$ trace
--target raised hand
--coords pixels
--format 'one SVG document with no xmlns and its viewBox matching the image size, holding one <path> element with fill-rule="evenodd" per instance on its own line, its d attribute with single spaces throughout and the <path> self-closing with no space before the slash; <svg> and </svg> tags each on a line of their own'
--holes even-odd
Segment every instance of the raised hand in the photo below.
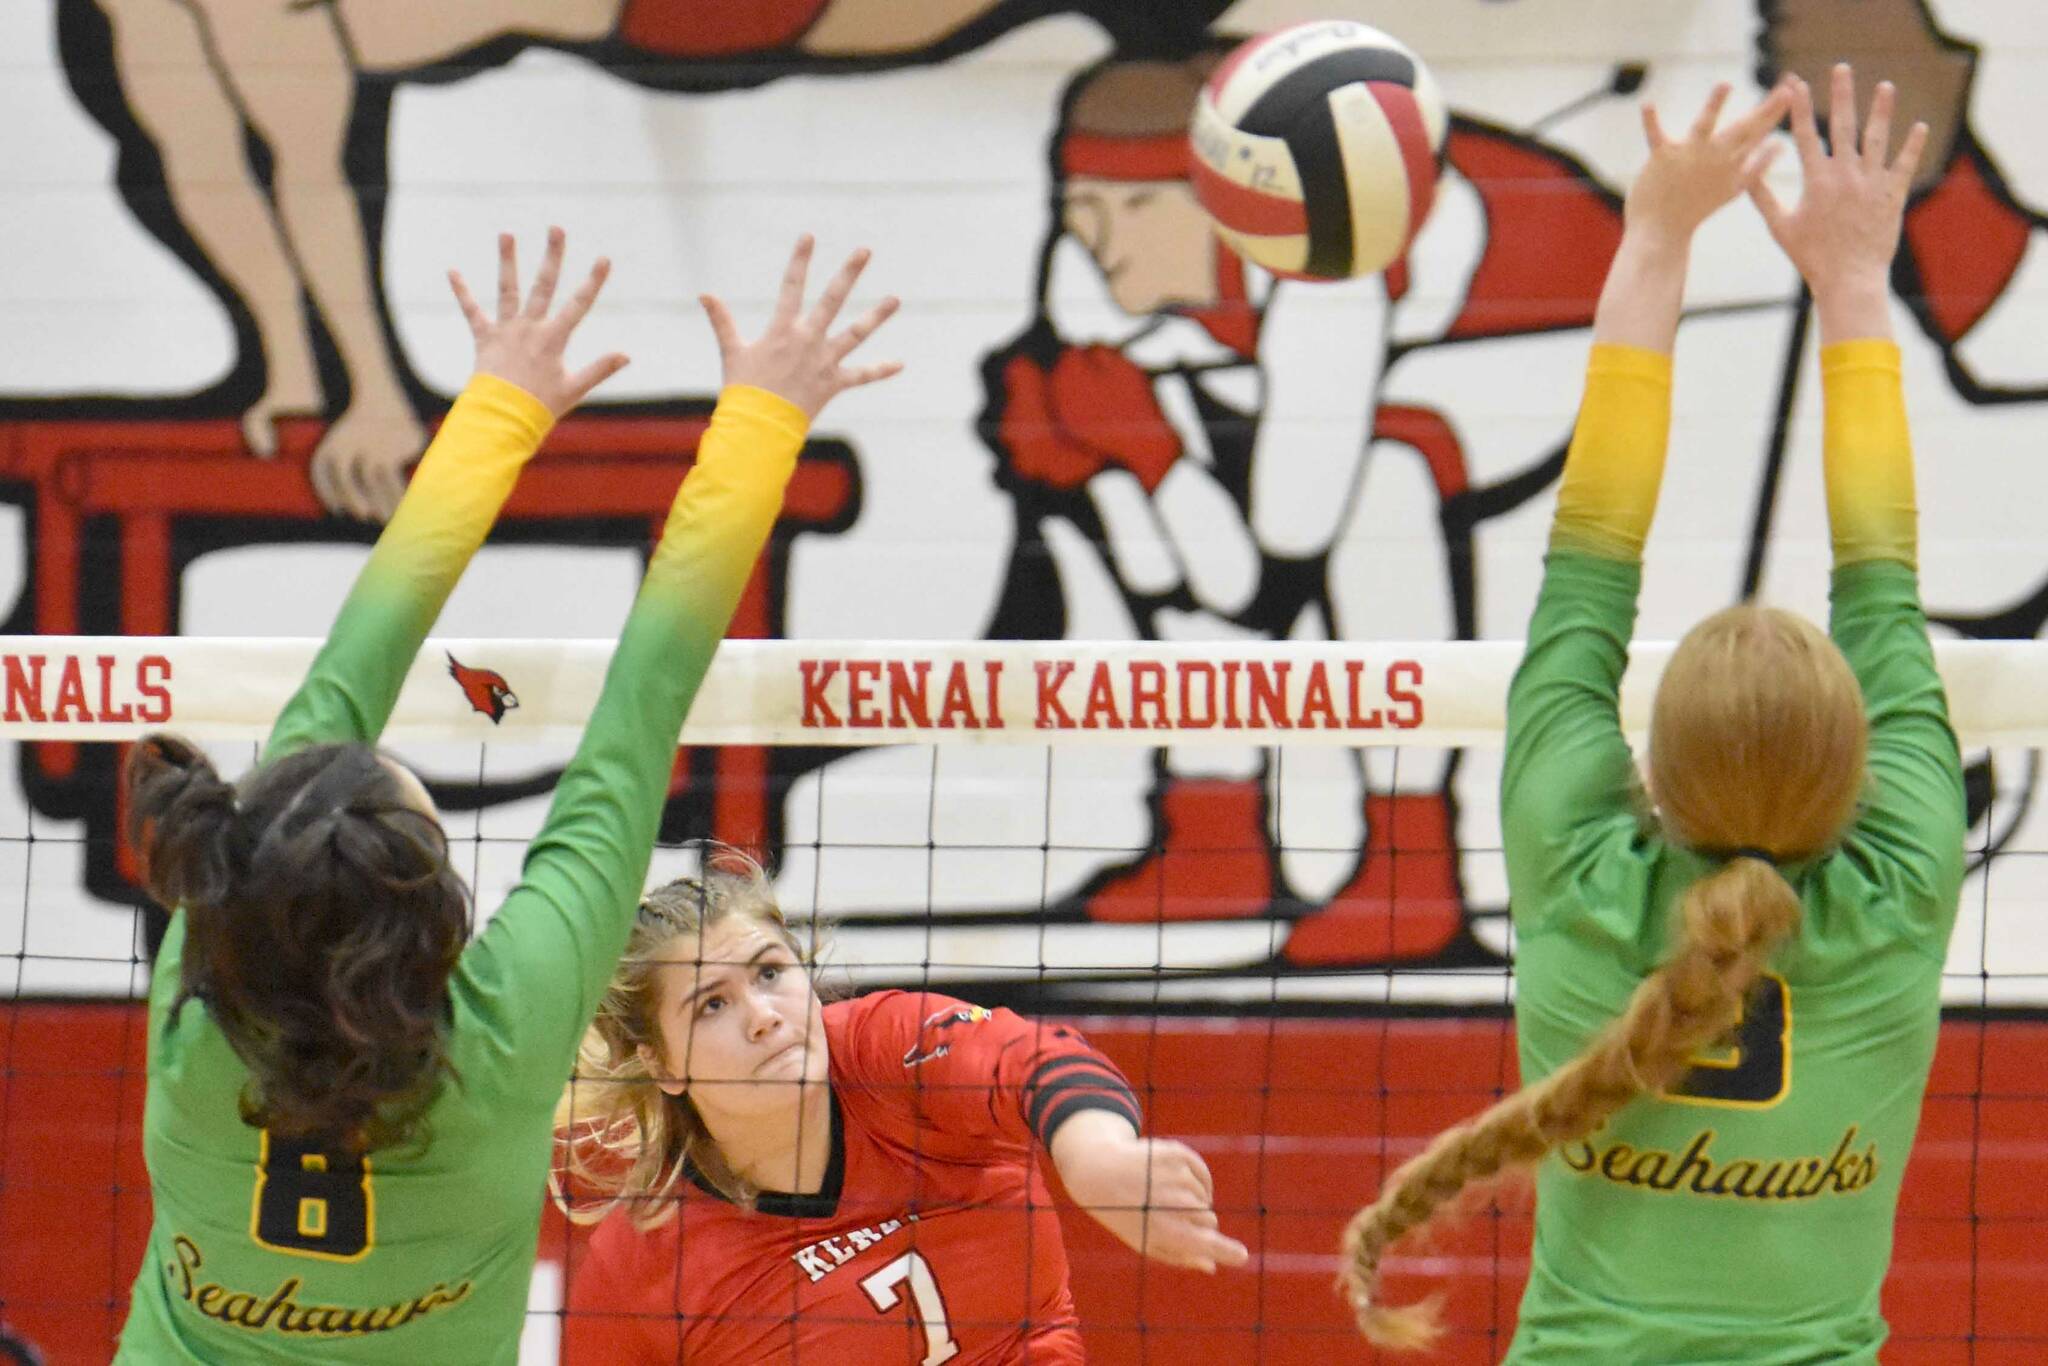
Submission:
<svg viewBox="0 0 2048 1366">
<path fill-rule="evenodd" d="M 800 237 L 786 268 L 774 314 L 766 331 L 752 342 L 743 341 L 726 305 L 712 294 L 699 297 L 720 348 L 725 384 L 745 384 L 775 392 L 814 418 L 837 393 L 892 377 L 903 368 L 894 361 L 858 366 L 846 366 L 847 357 L 898 309 L 898 299 L 886 298 L 836 335 L 830 329 L 871 255 L 866 249 L 855 250 L 808 312 L 802 310 L 807 276 L 814 243 L 809 234 Z"/>
<path fill-rule="evenodd" d="M 475 372 L 502 378 L 538 398 L 558 418 L 569 412 L 599 384 L 625 367 L 629 358 L 613 352 L 575 371 L 568 370 L 563 356 L 571 335 L 589 311 L 609 275 L 609 260 L 600 258 L 565 306 L 549 317 L 566 244 L 562 228 L 550 228 L 545 256 L 524 303 L 520 299 L 516 245 L 511 234 L 500 234 L 497 317 L 493 320 L 478 306 L 459 271 L 449 270 L 450 285 L 477 342 Z"/>
<path fill-rule="evenodd" d="M 1810 88 L 1796 77 L 1791 78 L 1791 125 L 1805 180 L 1798 203 L 1789 210 L 1764 183 L 1753 184 L 1749 190 L 1772 235 L 1803 276 L 1820 312 L 1824 342 L 1850 335 L 1885 335 L 1890 327 L 1885 302 L 1891 263 L 1898 249 L 1904 208 L 1928 137 L 1927 124 L 1915 123 L 1895 157 L 1889 154 L 1895 91 L 1889 82 L 1879 83 L 1858 140 L 1855 81 L 1849 65 L 1839 64 L 1831 74 L 1829 139 L 1822 143 Z"/>
<path fill-rule="evenodd" d="M 1791 96 L 1783 82 L 1755 107 L 1723 128 L 1716 128 L 1732 87 L 1725 83 L 1716 86 L 1685 136 L 1675 140 L 1666 134 L 1655 106 L 1643 104 L 1642 119 L 1650 156 L 1628 193 L 1624 206 L 1628 227 L 1661 231 L 1674 238 L 1688 238 L 1701 223 L 1746 188 L 1758 182 L 1777 150 L 1765 140 L 1786 113 Z"/>
</svg>

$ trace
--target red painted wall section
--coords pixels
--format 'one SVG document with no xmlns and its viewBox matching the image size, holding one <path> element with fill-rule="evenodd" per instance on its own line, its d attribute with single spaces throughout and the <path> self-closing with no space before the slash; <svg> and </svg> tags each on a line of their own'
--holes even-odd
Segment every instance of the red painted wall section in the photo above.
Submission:
<svg viewBox="0 0 2048 1366">
<path fill-rule="evenodd" d="M 1304 1366 L 1371 1358 L 1353 1336 L 1333 1288 L 1337 1232 L 1386 1171 L 1441 1126 L 1486 1105 L 1513 1078 L 1512 1031 L 1503 1020 L 1322 1021 L 1226 1019 L 1080 1021 L 1144 1093 L 1155 1131 L 1194 1142 L 1213 1169 L 1224 1226 L 1253 1245 L 1254 1270 L 1209 1278 L 1142 1264 L 1082 1215 L 1067 1219 L 1076 1293 L 1096 1363 L 1263 1363 Z M 0 1011 L 0 1317 L 60 1366 L 108 1361 L 142 1251 L 150 1209 L 139 1145 L 145 1037 L 139 1007 L 21 1003 Z M 2009 1366 L 2048 1359 L 2048 1266 L 2038 1254 L 2048 1217 L 2047 1023 L 1953 1021 L 1945 1025 L 1920 1136 L 1908 1170 L 1886 1307 L 1895 1331 L 1888 1364 Z M 1527 1202 L 1508 1197 L 1517 1214 L 1482 1208 L 1390 1264 L 1389 1294 L 1404 1300 L 1443 1289 L 1453 1331 L 1433 1363 L 1491 1363 L 1507 1344 L 1526 1267 Z M 563 1231 L 551 1217 L 543 1250 L 561 1256 Z"/>
</svg>

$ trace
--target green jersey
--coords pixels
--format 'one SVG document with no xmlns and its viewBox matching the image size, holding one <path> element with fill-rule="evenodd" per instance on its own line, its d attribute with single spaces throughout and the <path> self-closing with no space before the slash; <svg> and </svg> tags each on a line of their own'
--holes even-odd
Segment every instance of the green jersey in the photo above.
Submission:
<svg viewBox="0 0 2048 1366">
<path fill-rule="evenodd" d="M 1671 1092 L 1636 1099 L 1589 1139 L 1564 1146 L 1541 1164 L 1531 1275 L 1508 1361 L 1523 1363 L 1873 1362 L 1887 1331 L 1878 1307 L 1899 1191 L 1936 1042 L 1941 972 L 1963 873 L 1964 798 L 1960 763 L 1910 564 L 1874 558 L 1835 569 L 1830 631 L 1857 675 L 1871 722 L 1867 796 L 1852 830 L 1834 853 L 1782 869 L 1803 902 L 1804 920 L 1750 998 L 1732 1047 L 1705 1055 Z M 1535 1081 L 1571 1059 L 1613 1018 L 1664 955 L 1682 893 L 1719 863 L 1666 843 L 1649 818 L 1616 706 L 1641 576 L 1638 564 L 1553 548 L 1521 667 L 1510 691 L 1502 824 L 1517 936 L 1517 1024 L 1523 1078 Z"/>
<path fill-rule="evenodd" d="M 774 520 L 806 426 L 799 410 L 764 391 L 736 388 L 724 395 L 627 621 L 589 726 L 527 855 L 520 884 L 462 956 L 449 984 L 448 1049 L 455 1073 L 428 1110 L 426 1142 L 367 1155 L 323 1150 L 243 1125 L 236 1103 L 250 1075 L 197 1000 L 176 1011 L 186 911 L 175 913 L 153 973 L 144 1143 L 155 1217 L 117 1359 L 124 1362 L 515 1363 L 551 1155 L 552 1114 L 583 1032 L 627 938 L 652 851 L 682 721 Z M 547 427 L 547 410 L 514 387 L 480 376 L 457 404 L 343 608 L 323 651 L 276 725 L 266 758 L 319 742 L 373 742 L 440 607 Z"/>
</svg>

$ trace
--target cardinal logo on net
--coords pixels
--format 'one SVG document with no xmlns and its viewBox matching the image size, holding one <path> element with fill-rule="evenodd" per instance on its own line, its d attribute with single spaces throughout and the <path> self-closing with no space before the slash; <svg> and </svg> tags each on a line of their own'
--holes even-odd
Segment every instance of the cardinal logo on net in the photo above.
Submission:
<svg viewBox="0 0 2048 1366">
<path fill-rule="evenodd" d="M 448 652 L 449 673 L 474 711 L 489 718 L 494 725 L 500 723 L 507 712 L 519 706 L 519 699 L 503 675 L 494 670 L 465 665 Z"/>
</svg>

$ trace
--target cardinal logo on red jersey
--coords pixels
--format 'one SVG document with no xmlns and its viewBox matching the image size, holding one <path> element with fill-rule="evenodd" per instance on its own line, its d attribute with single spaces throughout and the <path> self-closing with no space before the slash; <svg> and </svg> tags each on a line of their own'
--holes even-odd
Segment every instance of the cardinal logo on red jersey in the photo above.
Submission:
<svg viewBox="0 0 2048 1366">
<path fill-rule="evenodd" d="M 494 670 L 474 668 L 463 664 L 447 653 L 450 673 L 475 711 L 489 717 L 494 725 L 500 722 L 508 710 L 518 707 L 519 700 L 503 676 Z"/>
<path fill-rule="evenodd" d="M 929 1016 L 920 1027 L 920 1040 L 903 1056 L 903 1065 L 908 1068 L 943 1057 L 950 1051 L 950 1044 L 943 1042 L 927 1042 L 927 1036 L 964 1024 L 972 1024 L 991 1017 L 990 1010 L 977 1006 L 962 1006 L 943 1009 Z"/>
</svg>

